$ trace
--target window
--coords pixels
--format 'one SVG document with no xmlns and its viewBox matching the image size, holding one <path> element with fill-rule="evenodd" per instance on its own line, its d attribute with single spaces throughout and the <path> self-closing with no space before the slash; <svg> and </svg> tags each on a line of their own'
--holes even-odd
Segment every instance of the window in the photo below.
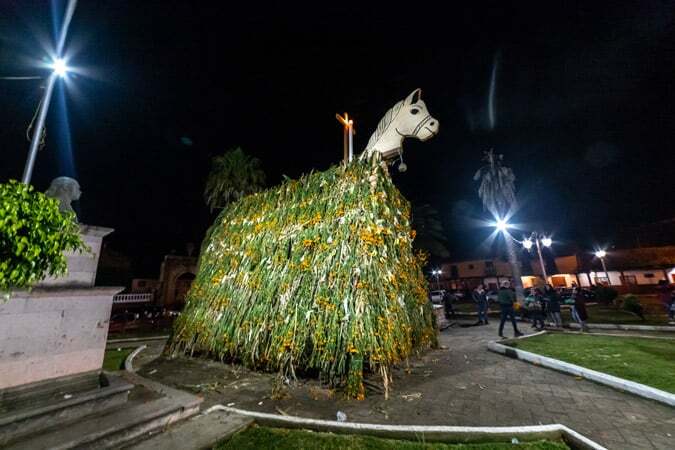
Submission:
<svg viewBox="0 0 675 450">
<path fill-rule="evenodd" d="M 469 270 L 473 270 L 474 269 L 474 265 L 473 264 L 469 264 L 468 267 Z"/>
<path fill-rule="evenodd" d="M 637 285 L 637 280 L 636 276 L 630 275 L 625 275 L 621 277 L 622 281 L 622 283 L 629 285 Z"/>
<path fill-rule="evenodd" d="M 646 278 L 654 278 L 654 274 L 652 273 L 645 273 L 644 276 Z"/>
<path fill-rule="evenodd" d="M 562 276 L 552 276 L 551 279 L 551 283 L 553 287 L 565 287 L 567 286 L 566 277 Z"/>
<path fill-rule="evenodd" d="M 595 277 L 595 284 L 598 285 L 603 285 L 607 286 L 609 285 L 608 278 L 604 277 Z"/>
</svg>

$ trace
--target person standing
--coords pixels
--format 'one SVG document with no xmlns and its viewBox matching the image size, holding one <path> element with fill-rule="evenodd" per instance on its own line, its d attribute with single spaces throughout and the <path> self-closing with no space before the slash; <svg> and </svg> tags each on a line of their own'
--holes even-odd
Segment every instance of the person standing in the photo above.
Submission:
<svg viewBox="0 0 675 450">
<path fill-rule="evenodd" d="M 669 318 L 669 322 L 673 320 L 672 299 L 671 290 L 666 280 L 659 280 L 657 289 L 659 292 L 659 298 L 664 307 Z"/>
<path fill-rule="evenodd" d="M 575 287 L 572 290 L 572 298 L 574 299 L 574 303 L 572 307 L 572 316 L 574 320 L 578 322 L 580 326 L 582 331 L 589 331 L 586 322 L 588 319 L 588 315 L 585 303 L 585 299 L 581 292 Z"/>
<path fill-rule="evenodd" d="M 554 325 L 558 328 L 561 328 L 563 324 L 562 323 L 560 303 L 560 297 L 558 293 L 550 284 L 546 284 L 544 288 L 544 296 L 547 303 L 547 310 L 553 320 Z"/>
<path fill-rule="evenodd" d="M 487 325 L 488 323 L 487 315 L 488 305 L 487 294 L 482 284 L 476 287 L 472 293 L 472 298 L 476 304 L 478 316 L 478 320 L 477 325 Z"/>
<path fill-rule="evenodd" d="M 498 292 L 498 301 L 500 305 L 500 315 L 499 336 L 504 339 L 503 331 L 504 325 L 507 319 L 510 319 L 514 330 L 514 337 L 518 337 L 524 335 L 518 330 L 515 318 L 515 313 L 513 305 L 516 300 L 514 292 L 509 288 L 511 284 L 507 281 L 504 281 Z"/>
</svg>

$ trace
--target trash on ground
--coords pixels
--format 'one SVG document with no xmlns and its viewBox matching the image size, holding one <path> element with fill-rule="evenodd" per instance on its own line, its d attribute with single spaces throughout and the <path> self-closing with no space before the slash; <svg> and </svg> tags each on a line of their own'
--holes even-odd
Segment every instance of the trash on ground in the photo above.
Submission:
<svg viewBox="0 0 675 450">
<path fill-rule="evenodd" d="M 419 399 L 422 397 L 422 393 L 420 392 L 416 392 L 418 393 L 406 394 L 401 395 L 401 399 L 402 398 L 408 401 L 413 401 L 411 400 Z"/>
<path fill-rule="evenodd" d="M 338 411 L 336 415 L 338 423 L 339 422 L 344 422 L 347 420 L 347 416 L 344 412 L 340 411 Z"/>
</svg>

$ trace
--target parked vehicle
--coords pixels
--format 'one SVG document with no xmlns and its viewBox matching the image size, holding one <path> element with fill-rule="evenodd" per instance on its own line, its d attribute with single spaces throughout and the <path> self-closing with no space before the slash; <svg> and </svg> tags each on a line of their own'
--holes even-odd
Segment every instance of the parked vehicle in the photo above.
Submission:
<svg viewBox="0 0 675 450">
<path fill-rule="evenodd" d="M 430 292 L 430 296 L 432 303 L 440 304 L 443 303 L 444 295 L 445 297 L 446 291 L 444 290 L 435 290 Z"/>
</svg>

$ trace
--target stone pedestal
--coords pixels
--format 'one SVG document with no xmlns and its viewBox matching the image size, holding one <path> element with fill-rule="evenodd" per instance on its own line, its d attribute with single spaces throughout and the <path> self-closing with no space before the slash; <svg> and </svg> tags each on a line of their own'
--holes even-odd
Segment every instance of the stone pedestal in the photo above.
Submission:
<svg viewBox="0 0 675 450">
<path fill-rule="evenodd" d="M 68 271 L 66 275 L 58 278 L 47 277 L 34 287 L 90 287 L 94 286 L 103 238 L 115 230 L 109 228 L 99 227 L 81 224 L 80 227 L 80 232 L 83 242 L 90 248 L 90 252 L 70 252 L 64 253 L 67 259 Z"/>
<path fill-rule="evenodd" d="M 113 296 L 124 288 L 117 287 L 94 287 L 97 266 L 103 237 L 113 231 L 113 229 L 81 225 L 82 239 L 91 248 L 91 253 L 66 254 L 68 261 L 68 273 L 63 277 L 45 279 L 30 290 L 12 292 L 10 299 L 5 302 L 0 301 L 0 401 L 4 390 L 31 383 L 91 373 L 96 378 L 101 370 L 104 355 Z"/>
<path fill-rule="evenodd" d="M 8 301 L 0 304 L 0 390 L 29 383 L 90 372 L 98 374 L 102 366 L 107 337 L 112 299 L 123 288 L 99 287 L 85 288 L 38 288 L 31 291 L 14 292 Z"/>
</svg>

